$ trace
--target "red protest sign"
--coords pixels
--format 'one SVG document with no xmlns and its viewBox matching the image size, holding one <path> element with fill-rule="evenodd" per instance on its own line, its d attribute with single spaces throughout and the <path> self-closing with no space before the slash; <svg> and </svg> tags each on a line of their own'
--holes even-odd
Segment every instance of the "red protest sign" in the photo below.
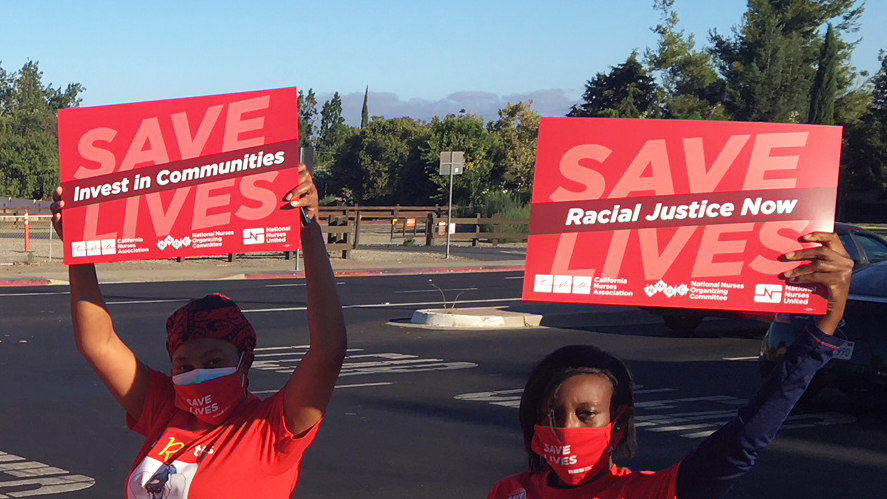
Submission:
<svg viewBox="0 0 887 499">
<path fill-rule="evenodd" d="M 841 127 L 767 123 L 671 120 L 580 118 L 543 118 L 540 125 L 523 296 L 526 300 L 711 309 L 820 313 L 825 311 L 825 299 L 816 288 L 787 285 L 776 276 L 798 264 L 776 261 L 780 254 L 803 247 L 796 238 L 808 232 L 833 229 L 841 138 Z"/>
<path fill-rule="evenodd" d="M 291 210 L 283 198 L 297 184 L 299 164 L 297 91 L 295 87 L 278 89 L 147 102 L 59 110 L 59 142 L 64 208 L 65 264 L 120 261 L 227 253 L 298 249 L 300 245 L 298 210 Z"/>
</svg>

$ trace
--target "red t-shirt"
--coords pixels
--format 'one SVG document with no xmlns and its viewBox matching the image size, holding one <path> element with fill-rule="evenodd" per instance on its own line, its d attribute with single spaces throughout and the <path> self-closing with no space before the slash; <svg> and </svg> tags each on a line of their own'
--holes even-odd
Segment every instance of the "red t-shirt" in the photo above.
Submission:
<svg viewBox="0 0 887 499">
<path fill-rule="evenodd" d="M 251 393 L 221 425 L 207 425 L 188 412 L 174 407 L 175 394 L 171 377 L 151 369 L 145 404 L 138 422 L 127 416 L 129 428 L 147 437 L 132 467 L 126 485 L 126 498 L 131 499 L 195 499 L 224 497 L 289 498 L 296 485 L 303 453 L 315 437 L 319 423 L 298 438 L 288 430 L 285 423 L 282 391 L 263 401 Z M 163 467 L 163 463 L 181 449 L 186 449 L 172 462 L 166 483 L 160 492 L 148 492 L 143 485 Z"/>
<path fill-rule="evenodd" d="M 675 465 L 665 470 L 658 472 L 646 471 L 634 472 L 626 468 L 620 468 L 614 465 L 608 474 L 579 486 L 567 489 L 552 488 L 547 483 L 548 472 L 531 475 L 529 471 L 500 480 L 489 494 L 487 499 L 676 499 L 675 485 L 679 465 Z"/>
</svg>

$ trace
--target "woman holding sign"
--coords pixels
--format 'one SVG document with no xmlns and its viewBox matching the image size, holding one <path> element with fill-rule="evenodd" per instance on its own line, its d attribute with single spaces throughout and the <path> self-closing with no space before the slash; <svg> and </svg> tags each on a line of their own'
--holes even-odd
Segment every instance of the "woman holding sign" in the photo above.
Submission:
<svg viewBox="0 0 887 499">
<path fill-rule="evenodd" d="M 848 295 L 853 264 L 836 235 L 831 233 L 813 233 L 803 237 L 801 241 L 820 243 L 818 247 L 791 252 L 783 256 L 787 261 L 811 261 L 785 273 L 783 277 L 791 284 L 822 284 L 828 295 L 828 313 L 809 322 L 758 392 L 734 419 L 714 433 L 678 464 L 659 472 L 636 472 L 614 465 L 614 458 L 632 456 L 636 448 L 632 379 L 625 365 L 615 357 L 592 346 L 577 345 L 563 347 L 544 358 L 531 373 L 522 396 L 519 413 L 530 470 L 499 481 L 489 495 L 489 499 L 531 499 L 550 498 L 567 499 L 593 497 L 601 499 L 712 499 L 723 497 L 737 479 L 750 469 L 759 454 L 771 441 L 816 372 L 828 362 L 844 341 L 833 336 L 841 320 Z"/>
<path fill-rule="evenodd" d="M 124 409 L 129 427 L 147 438 L 130 471 L 126 487 L 127 498 L 237 497 L 290 498 L 298 479 L 302 455 L 313 440 L 329 402 L 346 350 L 346 331 L 341 307 L 320 228 L 317 222 L 318 192 L 304 164 L 299 166 L 299 185 L 283 199 L 293 207 L 303 209 L 308 223 L 301 230 L 307 289 L 310 347 L 282 390 L 264 401 L 247 391 L 249 369 L 253 361 L 256 338 L 253 328 L 233 301 L 216 293 L 184 305 L 168 319 L 166 345 L 172 363 L 171 376 L 145 366 L 118 337 L 100 291 L 94 265 L 73 265 L 69 267 L 73 326 L 77 347 Z M 52 210 L 57 232 L 62 235 L 62 213 L 61 188 L 57 189 Z"/>
</svg>

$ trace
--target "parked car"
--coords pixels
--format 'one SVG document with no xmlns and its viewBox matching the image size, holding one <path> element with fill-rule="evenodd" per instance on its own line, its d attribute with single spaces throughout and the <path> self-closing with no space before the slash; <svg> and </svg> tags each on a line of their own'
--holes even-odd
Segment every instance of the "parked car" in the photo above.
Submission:
<svg viewBox="0 0 887 499">
<path fill-rule="evenodd" d="M 853 271 L 850 293 L 844 317 L 844 323 L 836 334 L 848 340 L 831 361 L 815 376 L 804 397 L 809 399 L 826 387 L 836 387 L 846 392 L 881 390 L 887 389 L 887 261 Z M 759 365 L 762 376 L 766 376 L 780 359 L 788 345 L 795 341 L 798 323 L 808 320 L 810 316 L 783 314 L 777 314 L 776 320 L 771 324 L 763 340 L 759 358 Z"/>
<path fill-rule="evenodd" d="M 887 261 L 887 241 L 874 232 L 850 224 L 840 223 L 835 223 L 835 230 L 849 254 L 855 263 L 855 269 L 863 268 L 882 261 Z M 667 327 L 676 333 L 684 335 L 691 334 L 699 325 L 705 317 L 716 317 L 736 319 L 751 319 L 770 323 L 775 315 L 746 312 L 674 308 L 642 307 L 645 311 L 662 316 Z"/>
</svg>

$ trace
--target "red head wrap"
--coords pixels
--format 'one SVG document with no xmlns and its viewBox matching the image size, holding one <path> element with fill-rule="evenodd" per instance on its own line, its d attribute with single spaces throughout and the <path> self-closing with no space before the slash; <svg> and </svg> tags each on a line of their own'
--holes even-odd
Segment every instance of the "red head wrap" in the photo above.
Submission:
<svg viewBox="0 0 887 499">
<path fill-rule="evenodd" d="M 248 354 L 252 352 L 256 344 L 256 334 L 252 326 L 234 301 L 222 294 L 214 293 L 197 300 L 193 300 L 179 309 L 170 316 L 166 325 L 168 336 L 166 346 L 171 359 L 176 350 L 186 341 L 197 338 L 212 338 L 224 340 L 232 344 L 242 351 Z"/>
</svg>

